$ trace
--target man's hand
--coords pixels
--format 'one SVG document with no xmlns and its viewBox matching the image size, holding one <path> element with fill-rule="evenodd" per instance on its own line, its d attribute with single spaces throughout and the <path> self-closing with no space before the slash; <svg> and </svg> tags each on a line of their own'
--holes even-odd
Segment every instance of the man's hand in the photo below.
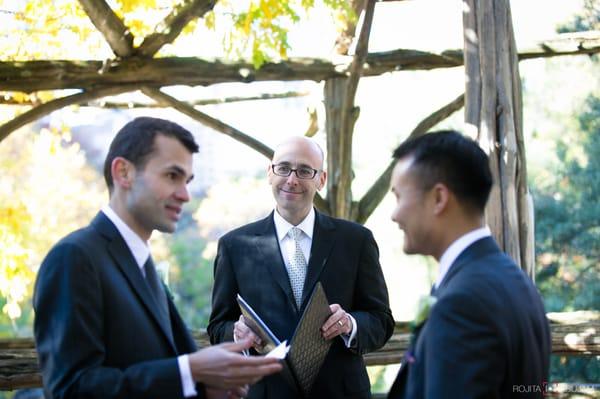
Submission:
<svg viewBox="0 0 600 399">
<path fill-rule="evenodd" d="M 281 371 L 282 367 L 277 359 L 253 356 L 249 358 L 238 353 L 250 347 L 252 343 L 249 339 L 235 343 L 225 343 L 208 347 L 188 355 L 192 377 L 194 381 L 202 383 L 209 387 L 234 391 L 238 388 L 242 388 L 246 385 L 255 383 L 265 376 Z"/>
<path fill-rule="evenodd" d="M 248 385 L 243 387 L 237 388 L 229 390 L 224 390 L 206 387 L 206 395 L 207 399 L 241 399 L 247 396 L 248 392 Z"/>
<path fill-rule="evenodd" d="M 321 328 L 322 336 L 328 340 L 333 338 L 341 334 L 351 334 L 353 325 L 348 315 L 344 310 L 339 304 L 333 304 L 329 306 L 332 314 L 326 321 Z"/>
<path fill-rule="evenodd" d="M 236 342 L 248 339 L 254 344 L 252 346 L 259 352 L 262 350 L 263 346 L 262 340 L 245 324 L 243 315 L 241 315 L 238 321 L 234 323 L 234 327 L 233 334 Z"/>
</svg>

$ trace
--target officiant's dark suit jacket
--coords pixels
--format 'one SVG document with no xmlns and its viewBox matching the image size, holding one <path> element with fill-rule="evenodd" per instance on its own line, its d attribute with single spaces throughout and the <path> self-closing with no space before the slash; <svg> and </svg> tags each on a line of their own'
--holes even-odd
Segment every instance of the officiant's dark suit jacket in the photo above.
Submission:
<svg viewBox="0 0 600 399">
<path fill-rule="evenodd" d="M 134 258 L 118 230 L 101 211 L 89 226 L 70 234 L 54 246 L 45 259 L 39 271 L 35 287 L 34 306 L 36 314 L 34 326 L 35 338 L 46 398 L 183 398 L 181 382 L 176 356 L 195 351 L 195 344 L 169 297 L 170 321 L 160 315 L 157 304 Z M 165 326 L 168 321 L 172 325 L 173 339 L 169 338 Z"/>
<path fill-rule="evenodd" d="M 547 381 L 551 346 L 549 327 L 539 294 L 531 281 L 511 259 L 501 252 L 493 239 L 488 237 L 475 242 L 459 255 L 435 293 L 438 299 L 427 320 L 417 333 L 415 345 L 407 352 L 397 378 L 390 391 L 389 398 L 442 398 L 447 399 L 492 398 L 542 398 L 543 383 Z"/>
<path fill-rule="evenodd" d="M 361 354 L 381 348 L 392 334 L 394 324 L 388 301 L 387 289 L 380 266 L 378 248 L 370 231 L 355 223 L 332 218 L 316 212 L 315 225 L 301 308 L 297 309 L 277 238 L 272 214 L 264 219 L 236 229 L 221 238 L 215 265 L 215 283 L 213 291 L 213 307 L 208 332 L 213 343 L 233 340 L 233 326 L 241 314 L 235 298 L 238 293 L 249 303 L 280 340 L 289 340 L 292 336 L 314 285 L 320 280 L 330 304 L 337 303 L 355 318 L 358 326 L 356 347 L 352 350 L 346 347 L 341 337 L 335 337 L 313 388 L 310 398 L 370 398 L 370 384 Z M 265 378 L 250 389 L 249 398 L 296 398 L 280 374 Z"/>
</svg>

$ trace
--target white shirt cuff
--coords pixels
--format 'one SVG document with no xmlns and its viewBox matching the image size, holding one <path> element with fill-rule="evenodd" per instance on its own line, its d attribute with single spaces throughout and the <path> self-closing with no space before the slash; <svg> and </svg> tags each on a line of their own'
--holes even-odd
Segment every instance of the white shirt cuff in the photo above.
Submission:
<svg viewBox="0 0 600 399">
<path fill-rule="evenodd" d="M 345 334 L 340 335 L 344 341 L 345 344 L 347 348 L 350 348 L 355 347 L 355 339 L 357 331 L 357 323 L 353 316 L 349 314 L 348 315 L 352 323 L 352 330 L 349 335 Z"/>
<path fill-rule="evenodd" d="M 184 397 L 190 397 L 197 396 L 197 392 L 195 387 L 195 383 L 192 377 L 191 372 L 188 356 L 187 354 L 180 356 L 177 358 Z"/>
</svg>

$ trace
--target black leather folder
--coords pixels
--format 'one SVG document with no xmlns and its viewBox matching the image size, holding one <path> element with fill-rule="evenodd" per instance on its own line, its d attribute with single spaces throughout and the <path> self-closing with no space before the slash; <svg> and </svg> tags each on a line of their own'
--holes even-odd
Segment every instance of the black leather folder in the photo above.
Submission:
<svg viewBox="0 0 600 399">
<path fill-rule="evenodd" d="M 331 340 L 326 340 L 322 337 L 320 329 L 331 314 L 330 307 L 321 284 L 317 282 L 289 344 L 290 348 L 286 357 L 283 361 L 284 367 L 282 374 L 291 386 L 305 398 L 310 397 L 310 391 L 320 370 L 331 344 Z M 239 294 L 237 299 L 246 324 L 265 344 L 259 353 L 266 354 L 281 343 L 259 316 Z"/>
</svg>

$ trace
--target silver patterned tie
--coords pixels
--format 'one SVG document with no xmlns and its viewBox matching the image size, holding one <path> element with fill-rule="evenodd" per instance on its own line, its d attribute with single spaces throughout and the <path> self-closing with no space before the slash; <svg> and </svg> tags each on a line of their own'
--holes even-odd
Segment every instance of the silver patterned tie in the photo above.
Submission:
<svg viewBox="0 0 600 399">
<path fill-rule="evenodd" d="M 303 233 L 301 229 L 294 227 L 288 231 L 288 235 L 294 240 L 294 251 L 292 256 L 289 260 L 288 273 L 292 289 L 297 306 L 300 308 L 302 299 L 302 292 L 306 274 L 307 264 L 306 260 L 300 246 L 300 239 Z"/>
</svg>

